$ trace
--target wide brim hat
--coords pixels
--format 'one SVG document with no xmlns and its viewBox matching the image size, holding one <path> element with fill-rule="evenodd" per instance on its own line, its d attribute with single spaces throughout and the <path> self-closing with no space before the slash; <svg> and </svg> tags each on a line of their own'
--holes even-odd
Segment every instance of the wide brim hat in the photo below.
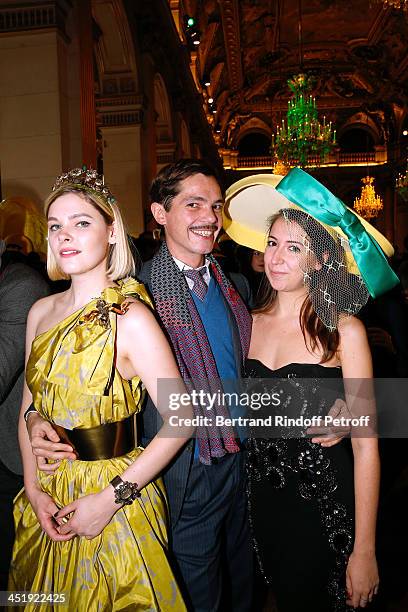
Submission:
<svg viewBox="0 0 408 612">
<path fill-rule="evenodd" d="M 270 174 L 259 174 L 246 177 L 236 182 L 227 189 L 225 199 L 225 205 L 223 213 L 223 226 L 228 235 L 235 241 L 250 248 L 263 252 L 265 251 L 269 218 L 283 208 L 296 208 L 307 211 L 291 201 L 276 189 L 278 185 L 284 177 L 280 175 Z M 346 207 L 351 213 L 357 217 L 367 231 L 378 244 L 387 257 L 391 257 L 395 253 L 392 245 L 383 234 L 367 221 L 351 209 Z M 346 238 L 345 234 L 339 226 L 329 227 Z"/>
<path fill-rule="evenodd" d="M 284 177 L 272 174 L 259 174 L 246 177 L 236 182 L 227 189 L 223 217 L 224 230 L 237 243 L 259 251 L 265 251 L 269 218 L 283 209 L 290 208 L 298 209 L 309 214 L 331 234 L 335 234 L 343 238 L 349 244 L 348 255 L 348 267 L 351 272 L 360 273 L 370 294 L 375 297 L 394 287 L 400 281 L 388 264 L 385 256 L 391 257 L 394 253 L 393 246 L 381 232 L 347 206 L 316 179 L 299 168 L 294 168 Z"/>
</svg>

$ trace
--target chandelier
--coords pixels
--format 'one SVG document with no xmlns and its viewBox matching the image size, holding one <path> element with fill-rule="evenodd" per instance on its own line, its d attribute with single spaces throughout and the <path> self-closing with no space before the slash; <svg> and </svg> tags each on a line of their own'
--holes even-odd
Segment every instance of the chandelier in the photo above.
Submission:
<svg viewBox="0 0 408 612">
<path fill-rule="evenodd" d="M 407 166 L 405 174 L 399 174 L 396 180 L 396 189 L 398 193 L 402 198 L 404 201 L 408 202 L 408 159 L 407 162 Z"/>
<path fill-rule="evenodd" d="M 336 130 L 332 131 L 332 123 L 323 118 L 323 125 L 319 122 L 315 99 L 310 93 L 312 86 L 312 80 L 308 75 L 301 73 L 288 80 L 288 86 L 295 96 L 288 101 L 288 108 L 286 122 L 282 118 L 282 125 L 277 127 L 276 134 L 272 135 L 271 148 L 276 157 L 287 164 L 304 167 L 308 165 L 319 165 L 326 157 L 336 143 Z"/>
<path fill-rule="evenodd" d="M 408 0 L 377 0 L 377 2 L 382 2 L 386 6 L 383 8 L 390 7 L 398 9 L 403 9 L 404 11 L 408 11 Z"/>
<path fill-rule="evenodd" d="M 354 210 L 365 219 L 369 220 L 377 217 L 380 212 L 383 208 L 383 203 L 382 198 L 375 193 L 374 184 L 374 177 L 367 176 L 362 179 L 363 186 L 360 197 L 354 200 Z"/>
<path fill-rule="evenodd" d="M 282 176 L 286 176 L 290 170 L 290 166 L 279 158 L 275 158 L 273 168 L 272 167 L 273 174 Z"/>
</svg>

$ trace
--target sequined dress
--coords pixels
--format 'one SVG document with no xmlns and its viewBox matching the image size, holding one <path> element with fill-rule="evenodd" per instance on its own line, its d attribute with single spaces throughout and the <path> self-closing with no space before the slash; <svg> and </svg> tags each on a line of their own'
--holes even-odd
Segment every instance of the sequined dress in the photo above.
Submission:
<svg viewBox="0 0 408 612">
<path fill-rule="evenodd" d="M 142 495 L 132 504 L 119 509 L 100 535 L 90 540 L 80 536 L 66 542 L 53 542 L 42 530 L 23 489 L 15 500 L 16 535 L 9 584 L 10 590 L 66 594 L 68 606 L 55 606 L 56 610 L 97 612 L 128 611 L 184 611 L 185 607 L 167 558 L 166 501 L 162 483 L 159 478 L 142 489 Z M 116 314 L 111 307 L 120 308 L 128 295 L 150 303 L 144 287 L 132 279 L 118 283 L 118 287 L 105 289 L 100 296 L 53 327 L 35 338 L 27 367 L 27 379 L 37 411 L 46 419 L 68 429 L 94 427 L 105 423 L 120 421 L 139 411 L 142 399 L 141 379 L 123 380 L 115 367 Z M 106 487 L 114 476 L 119 475 L 143 452 L 143 448 L 136 448 L 127 454 L 110 459 L 92 461 L 64 460 L 53 475 L 37 472 L 41 487 L 60 508 L 84 495 L 97 492 Z M 28 605 L 25 610 L 53 610 L 52 604 L 40 607 Z"/>
<path fill-rule="evenodd" d="M 354 505 L 353 462 L 349 439 L 327 449 L 312 443 L 301 424 L 314 415 L 325 416 L 333 404 L 333 399 L 343 388 L 340 369 L 313 364 L 289 364 L 273 372 L 256 359 L 248 359 L 246 369 L 253 391 L 273 393 L 278 392 L 281 400 L 279 405 L 258 410 L 257 417 L 278 416 L 302 417 L 295 429 L 282 426 L 270 432 L 275 437 L 260 437 L 260 430 L 251 430 L 248 442 L 248 498 L 253 542 L 262 575 L 275 593 L 279 612 L 297 612 L 301 610 L 317 612 L 344 612 L 350 609 L 346 605 L 345 574 L 348 557 L 352 549 L 354 537 Z"/>
</svg>

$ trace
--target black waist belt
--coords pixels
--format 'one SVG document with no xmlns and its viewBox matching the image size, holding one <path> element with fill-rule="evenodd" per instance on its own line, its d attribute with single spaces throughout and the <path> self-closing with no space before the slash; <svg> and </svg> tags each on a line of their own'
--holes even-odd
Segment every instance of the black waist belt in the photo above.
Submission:
<svg viewBox="0 0 408 612">
<path fill-rule="evenodd" d="M 133 415 L 124 420 L 116 422 L 103 424 L 92 428 L 84 429 L 79 428 L 70 430 L 58 425 L 52 424 L 60 437 L 61 441 L 72 446 L 79 460 L 90 461 L 108 459 L 121 456 L 129 452 L 136 447 L 135 438 L 134 416 Z"/>
</svg>

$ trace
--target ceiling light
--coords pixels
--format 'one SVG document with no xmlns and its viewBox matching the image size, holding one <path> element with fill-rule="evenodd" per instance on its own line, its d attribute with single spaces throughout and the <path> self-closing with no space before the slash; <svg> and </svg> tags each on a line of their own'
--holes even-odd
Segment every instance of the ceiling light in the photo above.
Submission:
<svg viewBox="0 0 408 612">
<path fill-rule="evenodd" d="M 380 196 L 376 194 L 374 186 L 374 177 L 367 176 L 362 179 L 363 185 L 360 197 L 354 200 L 354 210 L 364 218 L 368 220 L 377 217 L 383 208 L 383 202 Z"/>
<path fill-rule="evenodd" d="M 322 163 L 330 152 L 336 143 L 336 131 L 332 129 L 331 121 L 327 123 L 324 116 L 322 125 L 319 121 L 315 98 L 310 93 L 312 86 L 312 78 L 302 72 L 289 80 L 288 85 L 294 95 L 289 101 L 286 121 L 282 118 L 282 124 L 277 126 L 276 132 L 272 136 L 271 149 L 277 158 L 291 165 L 297 165 L 304 167 L 311 164 Z"/>
</svg>

